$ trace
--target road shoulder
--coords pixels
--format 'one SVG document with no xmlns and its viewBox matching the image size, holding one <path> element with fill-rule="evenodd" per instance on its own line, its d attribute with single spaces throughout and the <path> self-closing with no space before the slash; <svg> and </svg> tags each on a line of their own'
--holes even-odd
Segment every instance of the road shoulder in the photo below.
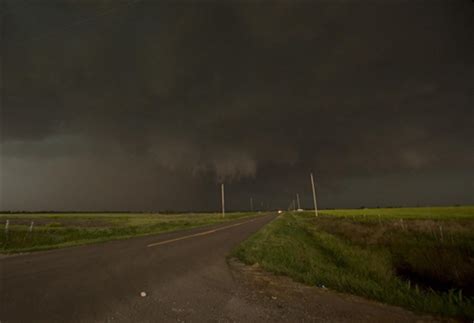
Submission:
<svg viewBox="0 0 474 323">
<path fill-rule="evenodd" d="M 247 266 L 234 258 L 229 258 L 228 263 L 234 278 L 250 302 L 271 309 L 284 321 L 317 321 L 348 322 L 456 322 L 451 319 L 437 318 L 425 315 L 420 315 L 398 307 L 383 304 L 352 295 L 344 294 L 322 288 L 308 286 L 295 282 L 288 277 L 278 276 L 263 270 L 257 265 Z"/>
</svg>

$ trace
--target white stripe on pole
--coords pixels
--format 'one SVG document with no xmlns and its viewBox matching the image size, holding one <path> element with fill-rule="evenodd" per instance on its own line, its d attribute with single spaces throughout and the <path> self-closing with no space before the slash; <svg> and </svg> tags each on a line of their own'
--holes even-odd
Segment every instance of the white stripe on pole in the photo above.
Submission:
<svg viewBox="0 0 474 323">
<path fill-rule="evenodd" d="M 318 216 L 317 203 L 316 198 L 316 194 L 314 180 L 313 173 L 310 174 L 312 187 L 313 197 L 314 206 L 315 216 Z"/>
</svg>

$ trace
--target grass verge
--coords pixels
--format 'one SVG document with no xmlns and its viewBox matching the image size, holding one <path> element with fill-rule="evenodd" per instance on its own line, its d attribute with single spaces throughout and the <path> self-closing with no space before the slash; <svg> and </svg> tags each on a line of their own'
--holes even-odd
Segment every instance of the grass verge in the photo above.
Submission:
<svg viewBox="0 0 474 323">
<path fill-rule="evenodd" d="M 233 250 L 233 255 L 247 264 L 258 264 L 266 270 L 291 277 L 297 281 L 314 286 L 324 286 L 338 291 L 351 293 L 416 311 L 466 319 L 474 319 L 474 265 L 474 208 L 470 207 L 454 208 L 436 208 L 411 209 L 335 210 L 324 212 L 317 219 L 311 213 L 285 213 Z"/>
</svg>

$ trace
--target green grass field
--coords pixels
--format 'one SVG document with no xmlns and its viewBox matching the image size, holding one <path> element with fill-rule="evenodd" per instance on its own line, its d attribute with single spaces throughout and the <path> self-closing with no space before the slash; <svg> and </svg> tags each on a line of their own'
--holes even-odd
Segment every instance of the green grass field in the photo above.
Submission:
<svg viewBox="0 0 474 323">
<path fill-rule="evenodd" d="M 366 209 L 321 211 L 317 219 L 312 212 L 286 212 L 236 248 L 233 255 L 248 264 L 258 264 L 268 271 L 289 276 L 298 281 L 315 286 L 322 286 L 339 291 L 351 293 L 416 311 L 466 319 L 474 319 L 474 206 L 460 207 Z"/>
<path fill-rule="evenodd" d="M 90 214 L 73 213 L 69 214 L 0 214 L 0 253 L 16 253 L 50 249 L 133 237 L 191 228 L 228 221 L 251 216 L 255 216 L 255 213 L 227 213 L 224 219 L 220 214 L 175 214 L 171 215 L 163 214 L 134 214 L 128 213 L 118 214 Z M 8 234 L 5 230 L 6 220 L 9 220 Z M 30 233 L 30 224 L 34 222 L 33 229 Z"/>
</svg>

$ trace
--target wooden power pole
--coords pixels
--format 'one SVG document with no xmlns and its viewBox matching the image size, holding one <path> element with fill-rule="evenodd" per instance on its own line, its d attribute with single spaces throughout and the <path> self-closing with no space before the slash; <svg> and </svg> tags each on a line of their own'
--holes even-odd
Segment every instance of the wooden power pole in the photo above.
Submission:
<svg viewBox="0 0 474 323">
<path fill-rule="evenodd" d="M 225 197 L 224 184 L 221 184 L 221 195 L 222 211 L 222 217 L 225 217 Z"/>
<path fill-rule="evenodd" d="M 317 203 L 316 198 L 316 194 L 314 180 L 313 173 L 310 174 L 312 189 L 313 196 L 314 208 L 316 218 L 318 216 Z"/>
</svg>

